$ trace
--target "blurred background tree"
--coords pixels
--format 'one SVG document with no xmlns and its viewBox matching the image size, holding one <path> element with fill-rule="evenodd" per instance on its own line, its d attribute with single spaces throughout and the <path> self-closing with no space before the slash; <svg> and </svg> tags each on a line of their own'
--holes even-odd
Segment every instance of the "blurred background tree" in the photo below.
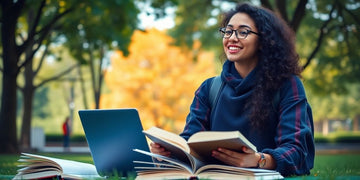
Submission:
<svg viewBox="0 0 360 180">
<path fill-rule="evenodd" d="M 195 91 L 204 79 L 215 76 L 214 54 L 200 50 L 201 45 L 198 41 L 194 43 L 192 50 L 199 50 L 198 58 L 196 62 L 192 60 L 192 54 L 187 52 L 181 51 L 179 47 L 172 45 L 174 40 L 163 32 L 155 29 L 151 29 L 144 32 L 139 30 L 134 33 L 129 49 L 130 54 L 127 58 L 119 51 L 112 57 L 111 66 L 106 75 L 106 83 L 110 92 L 103 95 L 101 106 L 105 108 L 138 108 L 143 125 L 145 129 L 155 126 L 173 131 L 174 132 L 179 132 L 179 128 L 184 126 L 185 120 L 189 110 L 190 104 L 193 98 Z"/>
<path fill-rule="evenodd" d="M 17 98 L 17 77 L 22 71 L 26 74 L 31 76 L 25 78 L 26 84 L 21 88 L 23 93 L 28 98 L 32 98 L 34 92 L 36 87 L 32 85 L 33 79 L 41 65 L 41 59 L 38 66 L 33 70 L 33 60 L 35 55 L 44 44 L 47 49 L 51 38 L 51 32 L 58 27 L 56 23 L 67 14 L 73 10 L 69 6 L 65 9 L 58 4 L 50 1 L 46 5 L 46 1 L 27 1 L 22 0 L 16 1 L 5 0 L 1 2 L 1 31 L 2 53 L 3 64 L 2 69 L 2 93 L 0 117 L 0 139 L 1 153 L 13 153 L 18 151 L 17 130 L 16 122 Z M 24 122 L 21 131 L 23 134 L 20 135 L 24 148 L 29 148 L 29 138 L 31 123 L 31 110 L 24 110 Z M 31 108 L 32 104 L 31 100 L 25 99 L 24 105 L 31 104 L 25 107 Z M 51 10 L 44 8 L 51 3 Z M 42 13 L 49 13 L 49 15 L 42 18 Z M 45 50 L 44 56 L 47 50 Z"/>
<path fill-rule="evenodd" d="M 87 65 L 91 74 L 91 79 L 94 103 L 94 108 L 99 109 L 99 104 L 104 74 L 109 64 L 107 56 L 109 51 L 115 48 L 121 50 L 124 54 L 128 54 L 127 46 L 129 44 L 132 33 L 136 28 L 138 23 L 137 15 L 139 12 L 133 1 L 91 1 L 80 5 L 83 10 L 72 14 L 71 18 L 67 19 L 67 20 L 64 30 L 66 33 L 64 35 L 66 39 L 72 39 L 65 42 L 65 46 L 69 49 L 74 58 L 82 65 Z M 82 76 L 82 71 L 78 71 L 81 78 Z M 84 101 L 85 107 L 87 107 L 86 100 Z"/>
</svg>

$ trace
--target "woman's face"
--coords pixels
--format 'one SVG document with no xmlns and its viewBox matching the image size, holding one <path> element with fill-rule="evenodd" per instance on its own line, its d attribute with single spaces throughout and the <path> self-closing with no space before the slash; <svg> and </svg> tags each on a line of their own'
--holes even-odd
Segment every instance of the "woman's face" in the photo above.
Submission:
<svg viewBox="0 0 360 180">
<path fill-rule="evenodd" d="M 224 51 L 228 60 L 235 62 L 244 63 L 257 64 L 258 59 L 257 56 L 257 51 L 259 46 L 258 37 L 255 33 L 249 33 L 245 39 L 237 38 L 235 32 L 228 38 L 223 38 L 223 43 Z M 243 29 L 252 31 L 258 33 L 257 29 L 256 29 L 254 21 L 250 17 L 250 16 L 244 13 L 237 13 L 233 15 L 226 27 L 225 26 L 226 30 L 238 30 L 239 28 Z M 239 38 L 241 36 L 237 33 Z"/>
</svg>

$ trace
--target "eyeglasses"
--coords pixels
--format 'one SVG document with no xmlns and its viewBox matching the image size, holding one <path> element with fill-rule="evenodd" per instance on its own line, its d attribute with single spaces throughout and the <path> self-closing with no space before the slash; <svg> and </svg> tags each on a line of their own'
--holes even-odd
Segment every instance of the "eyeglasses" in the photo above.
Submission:
<svg viewBox="0 0 360 180">
<path fill-rule="evenodd" d="M 223 27 L 224 28 L 220 28 L 219 30 L 221 33 L 223 38 L 227 39 L 231 37 L 234 32 L 235 32 L 236 37 L 239 39 L 243 39 L 247 38 L 247 36 L 251 33 L 253 33 L 259 36 L 259 33 L 255 32 L 250 30 L 245 27 L 240 27 L 240 28 L 235 30 Z"/>
</svg>

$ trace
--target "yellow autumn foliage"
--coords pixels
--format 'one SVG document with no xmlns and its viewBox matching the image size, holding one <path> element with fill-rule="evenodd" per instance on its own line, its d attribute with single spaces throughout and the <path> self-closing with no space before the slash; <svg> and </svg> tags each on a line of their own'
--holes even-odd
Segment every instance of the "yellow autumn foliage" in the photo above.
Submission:
<svg viewBox="0 0 360 180">
<path fill-rule="evenodd" d="M 194 43 L 197 57 L 193 57 L 194 53 L 188 52 L 183 52 L 180 48 L 173 45 L 174 40 L 164 32 L 154 29 L 150 29 L 144 32 L 135 30 L 129 48 L 130 53 L 126 58 L 119 50 L 112 55 L 111 62 L 111 66 L 108 70 L 105 77 L 105 81 L 109 89 L 109 93 L 101 95 L 101 108 L 137 108 L 139 112 L 143 125 L 145 129 L 155 126 L 176 132 L 182 131 L 195 91 L 205 79 L 209 78 L 215 75 L 214 53 L 199 50 L 200 46 L 199 42 Z"/>
</svg>

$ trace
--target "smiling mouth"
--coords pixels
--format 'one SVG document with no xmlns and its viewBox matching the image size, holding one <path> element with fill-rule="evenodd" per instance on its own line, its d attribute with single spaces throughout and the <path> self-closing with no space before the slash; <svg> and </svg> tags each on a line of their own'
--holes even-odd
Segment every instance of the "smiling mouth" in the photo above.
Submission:
<svg viewBox="0 0 360 180">
<path fill-rule="evenodd" d="M 237 47 L 231 46 L 227 48 L 230 50 L 239 50 L 240 48 L 241 47 Z"/>
<path fill-rule="evenodd" d="M 228 46 L 228 53 L 231 53 L 232 54 L 240 52 L 240 51 L 242 48 L 238 46 Z"/>
</svg>

